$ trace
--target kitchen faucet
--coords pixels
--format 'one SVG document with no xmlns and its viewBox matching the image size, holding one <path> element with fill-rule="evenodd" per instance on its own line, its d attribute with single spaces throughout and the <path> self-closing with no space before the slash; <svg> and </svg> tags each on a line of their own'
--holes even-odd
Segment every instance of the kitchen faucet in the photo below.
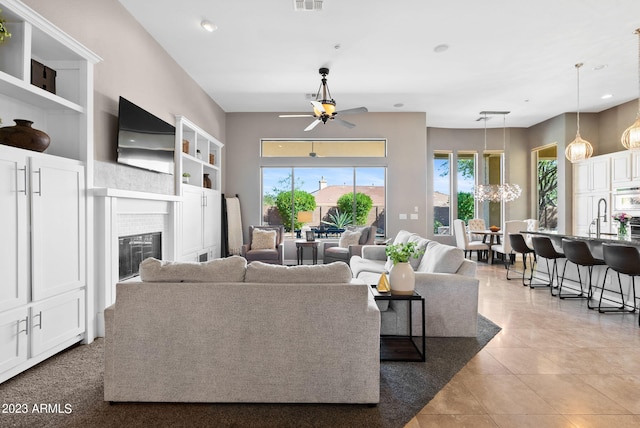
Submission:
<svg viewBox="0 0 640 428">
<path fill-rule="evenodd" d="M 601 229 L 601 218 L 604 218 L 603 222 L 607 223 L 607 202 L 605 198 L 600 198 L 598 202 L 597 208 L 596 229 L 596 237 L 600 239 Z M 601 202 L 605 203 L 604 204 L 604 212 L 602 216 L 600 210 L 601 206 Z"/>
</svg>

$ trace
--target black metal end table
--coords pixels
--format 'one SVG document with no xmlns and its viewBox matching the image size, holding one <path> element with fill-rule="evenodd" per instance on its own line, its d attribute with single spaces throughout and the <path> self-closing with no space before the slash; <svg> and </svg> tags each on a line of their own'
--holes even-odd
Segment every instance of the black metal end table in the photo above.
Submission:
<svg viewBox="0 0 640 428">
<path fill-rule="evenodd" d="M 409 311 L 409 336 L 395 335 L 381 335 L 380 342 L 380 361 L 416 361 L 425 362 L 425 357 L 426 338 L 425 331 L 425 301 L 424 297 L 414 291 L 413 295 L 404 295 L 392 294 L 389 292 L 379 292 L 374 284 L 369 288 L 376 301 L 380 300 L 395 301 L 408 301 Z M 421 344 L 416 343 L 413 335 L 412 322 L 413 302 L 420 302 L 422 325 L 422 329 Z"/>
</svg>

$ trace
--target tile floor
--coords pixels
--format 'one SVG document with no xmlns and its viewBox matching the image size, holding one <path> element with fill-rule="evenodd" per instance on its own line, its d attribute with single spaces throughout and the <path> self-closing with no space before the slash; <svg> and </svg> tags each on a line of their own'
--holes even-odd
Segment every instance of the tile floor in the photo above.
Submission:
<svg viewBox="0 0 640 428">
<path fill-rule="evenodd" d="M 579 428 L 611 427 L 620 428 L 640 426 L 640 331 L 637 314 L 603 314 L 587 309 L 584 299 L 560 299 L 550 296 L 548 288 L 529 289 L 518 280 L 506 281 L 504 265 L 489 266 L 480 262 L 477 274 L 480 280 L 479 312 L 502 327 L 502 331 L 461 370 L 405 427 L 410 428 L 486 427 Z"/>
</svg>

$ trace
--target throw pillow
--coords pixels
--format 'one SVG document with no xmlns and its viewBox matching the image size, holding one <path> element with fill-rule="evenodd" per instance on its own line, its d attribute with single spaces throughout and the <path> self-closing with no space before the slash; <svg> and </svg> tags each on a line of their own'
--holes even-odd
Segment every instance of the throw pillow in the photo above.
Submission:
<svg viewBox="0 0 640 428">
<path fill-rule="evenodd" d="M 347 264 L 341 261 L 320 265 L 308 265 L 288 266 L 269 264 L 257 261 L 254 261 L 248 264 L 244 282 L 251 283 L 301 284 L 323 283 L 321 284 L 341 284 L 350 283 L 352 276 L 351 270 Z"/>
<path fill-rule="evenodd" d="M 251 250 L 266 249 L 275 249 L 276 236 L 277 232 L 274 230 L 270 230 L 254 229 L 252 235 Z"/>
<path fill-rule="evenodd" d="M 417 272 L 444 273 L 456 273 L 464 260 L 464 251 L 459 248 L 439 243 L 435 241 L 431 241 L 427 246 L 427 249 L 418 268 Z"/>
<path fill-rule="evenodd" d="M 153 258 L 148 258 L 140 263 L 140 277 L 143 282 L 243 282 L 245 277 L 245 272 L 247 265 L 247 261 L 243 257 L 237 256 L 232 256 L 227 258 L 216 259 L 206 262 L 181 262 L 163 261 Z"/>
<path fill-rule="evenodd" d="M 409 237 L 408 242 L 412 242 L 416 244 L 416 248 L 423 251 L 421 255 L 416 258 L 410 258 L 409 261 L 413 269 L 417 270 L 423 257 L 426 250 L 427 246 L 430 241 L 429 240 L 418 235 L 416 234 Z"/>
<path fill-rule="evenodd" d="M 361 232 L 357 231 L 353 231 L 345 230 L 342 234 L 339 241 L 339 247 L 347 248 L 351 245 L 358 245 L 360 240 Z"/>
</svg>

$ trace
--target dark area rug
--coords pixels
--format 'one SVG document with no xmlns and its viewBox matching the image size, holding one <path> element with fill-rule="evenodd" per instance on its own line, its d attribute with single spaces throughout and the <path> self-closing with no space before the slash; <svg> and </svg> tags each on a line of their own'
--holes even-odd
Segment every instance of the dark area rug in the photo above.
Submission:
<svg viewBox="0 0 640 428">
<path fill-rule="evenodd" d="M 500 328 L 486 318 L 479 316 L 477 338 L 426 338 L 426 362 L 381 362 L 380 404 L 375 408 L 363 405 L 309 404 L 185 404 L 163 403 L 121 403 L 111 405 L 103 401 L 103 340 L 99 339 L 88 345 L 79 345 L 57 355 L 0 385 L 0 426 L 5 427 L 249 427 L 402 427 L 422 409 L 435 395 L 467 362 L 499 332 Z"/>
</svg>

